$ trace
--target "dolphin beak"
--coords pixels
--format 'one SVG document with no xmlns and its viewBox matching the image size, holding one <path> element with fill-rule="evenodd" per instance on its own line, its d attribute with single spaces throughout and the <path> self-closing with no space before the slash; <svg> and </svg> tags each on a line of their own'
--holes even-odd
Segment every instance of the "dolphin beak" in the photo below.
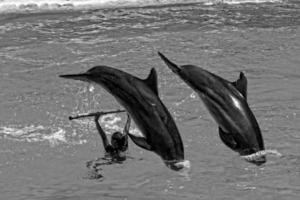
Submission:
<svg viewBox="0 0 300 200">
<path fill-rule="evenodd" d="M 165 56 L 160 52 L 158 52 L 158 54 L 160 57 L 171 70 L 175 73 L 179 73 L 181 70 L 176 64 L 172 62 Z"/>
<path fill-rule="evenodd" d="M 63 75 L 59 75 L 59 77 L 69 79 L 78 80 L 88 82 L 90 82 L 89 76 L 90 78 L 89 74 L 83 73 L 81 74 L 71 74 Z"/>
</svg>

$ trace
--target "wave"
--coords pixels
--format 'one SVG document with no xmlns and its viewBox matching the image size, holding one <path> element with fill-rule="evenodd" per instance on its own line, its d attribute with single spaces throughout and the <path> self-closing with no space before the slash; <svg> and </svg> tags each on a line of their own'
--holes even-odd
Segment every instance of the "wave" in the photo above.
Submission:
<svg viewBox="0 0 300 200">
<path fill-rule="evenodd" d="M 277 2 L 280 2 L 284 0 L 13 0 L 15 1 L 7 0 L 0 0 L 0 13 L 19 12 L 39 12 L 55 10 L 72 10 L 93 9 L 106 8 L 129 7 L 137 7 L 152 6 L 172 4 L 202 3 L 209 5 L 210 4 L 226 3 L 229 4 L 252 3 Z"/>
<path fill-rule="evenodd" d="M 0 136 L 2 136 L 2 138 L 20 141 L 33 142 L 38 142 L 47 141 L 49 142 L 52 147 L 61 143 L 67 143 L 66 135 L 65 134 L 65 130 L 59 127 L 54 129 L 50 127 L 45 127 L 41 125 L 33 126 L 35 125 L 29 125 L 31 126 L 18 127 L 14 126 L 6 127 L 0 127 Z"/>
<path fill-rule="evenodd" d="M 0 139 L 5 139 L 26 142 L 34 143 L 39 142 L 47 142 L 52 147 L 62 144 L 79 145 L 87 143 L 88 138 L 84 137 L 82 133 L 89 132 L 94 129 L 96 135 L 96 128 L 92 120 L 86 118 L 82 120 L 74 120 L 73 127 L 73 132 L 57 126 L 30 125 L 20 125 L 0 126 Z M 108 135 L 109 135 L 116 131 L 123 132 L 123 126 L 119 123 L 121 123 L 122 119 L 114 114 L 109 114 L 111 115 L 106 115 L 100 118 L 100 122 Z M 129 130 L 131 134 L 141 137 L 143 137 L 142 133 L 135 127 L 133 127 Z M 94 125 L 90 130 L 90 124 Z"/>
</svg>

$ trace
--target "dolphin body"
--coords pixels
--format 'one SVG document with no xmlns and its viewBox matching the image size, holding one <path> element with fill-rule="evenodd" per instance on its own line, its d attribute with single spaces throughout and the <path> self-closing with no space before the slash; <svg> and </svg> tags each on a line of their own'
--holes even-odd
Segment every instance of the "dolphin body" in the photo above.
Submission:
<svg viewBox="0 0 300 200">
<path fill-rule="evenodd" d="M 246 100 L 247 98 L 247 80 L 244 74 L 241 72 L 238 80 L 234 82 L 230 82 L 216 75 L 197 66 L 189 65 L 178 66 L 165 57 L 162 53 L 158 52 L 159 55 L 169 68 L 190 86 L 194 90 L 196 91 L 204 103 L 210 113 L 219 126 L 219 135 L 222 141 L 230 148 L 243 156 L 252 154 L 262 150 L 264 150 L 264 143 L 259 126 L 254 115 L 250 109 Z M 258 166 L 266 162 L 266 157 L 262 155 L 259 159 L 250 161 Z"/>
<path fill-rule="evenodd" d="M 182 140 L 176 125 L 171 115 L 158 96 L 157 73 L 153 67 L 148 77 L 144 80 L 143 80 L 123 71 L 107 66 L 97 66 L 90 69 L 86 73 L 63 75 L 59 76 L 63 78 L 72 79 L 96 83 L 100 85 L 107 91 L 116 98 L 116 99 L 127 111 L 131 116 L 141 131 L 144 137 L 140 137 L 130 134 L 129 135 L 135 144 L 144 149 L 154 152 L 160 156 L 168 167 L 174 170 L 179 170 L 183 168 L 188 161 L 184 161 L 184 150 Z"/>
</svg>

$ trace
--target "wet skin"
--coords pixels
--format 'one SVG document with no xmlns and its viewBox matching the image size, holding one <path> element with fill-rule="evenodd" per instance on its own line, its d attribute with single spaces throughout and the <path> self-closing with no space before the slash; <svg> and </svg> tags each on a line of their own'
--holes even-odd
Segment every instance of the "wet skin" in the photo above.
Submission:
<svg viewBox="0 0 300 200">
<path fill-rule="evenodd" d="M 261 132 L 258 124 L 254 115 L 250 109 L 246 99 L 247 99 L 247 80 L 244 74 L 241 71 L 239 80 L 234 82 L 230 82 L 208 71 L 196 66 L 190 65 L 177 66 L 162 54 L 159 51 L 159 55 L 169 68 L 191 87 L 192 89 L 196 91 L 199 96 L 202 100 L 219 127 L 219 135 L 224 144 L 241 155 L 248 155 L 259 151 L 264 150 L 264 144 Z M 256 160 L 251 162 L 257 165 L 260 165 L 266 162 L 266 158 L 264 156 Z"/>
<path fill-rule="evenodd" d="M 104 131 L 100 125 L 99 123 L 99 119 L 101 115 L 101 113 L 100 112 L 95 115 L 95 116 L 94 120 L 99 134 L 102 140 L 105 151 L 107 156 L 108 156 L 114 161 L 122 161 L 126 160 L 126 156 L 125 152 L 127 151 L 128 147 L 128 137 L 130 125 L 131 120 L 129 114 L 127 117 L 127 121 L 124 128 L 123 133 L 123 134 L 119 132 L 118 131 L 113 133 L 111 137 L 111 144 L 110 144 Z"/>
</svg>

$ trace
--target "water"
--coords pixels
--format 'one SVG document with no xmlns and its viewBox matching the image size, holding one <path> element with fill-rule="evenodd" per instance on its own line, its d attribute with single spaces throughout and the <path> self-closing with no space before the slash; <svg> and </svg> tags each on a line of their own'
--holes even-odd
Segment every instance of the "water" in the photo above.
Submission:
<svg viewBox="0 0 300 200">
<path fill-rule="evenodd" d="M 36 200 L 83 199 L 87 200 L 104 199 L 201 199 L 218 200 L 231 199 L 298 200 L 300 196 L 300 125 L 300 1 L 225 4 L 195 3 L 166 5 L 167 1 L 163 4 L 158 2 L 152 6 L 122 8 L 115 4 L 108 8 L 98 7 L 94 9 L 88 8 L 69 9 L 64 7 L 43 9 L 35 6 L 16 7 L 0 15 L 0 160 L 0 200 Z M 120 109 L 118 103 L 99 86 L 89 87 L 85 83 L 57 78 L 59 74 L 82 72 L 94 66 L 104 64 L 118 68 L 141 78 L 146 78 L 151 68 L 155 67 L 159 75 L 159 95 L 176 121 L 184 142 L 186 158 L 191 161 L 191 170 L 188 179 L 168 169 L 157 155 L 141 149 L 130 142 L 128 158 L 123 164 L 107 165 L 102 167 L 100 180 L 91 178 L 85 163 L 103 157 L 103 147 L 91 119 L 69 121 L 68 116 L 90 111 Z M 193 64 L 201 66 L 229 80 L 236 80 L 240 71 L 244 71 L 248 79 L 248 101 L 261 127 L 266 148 L 275 149 L 284 154 L 282 158 L 268 156 L 268 162 L 260 167 L 249 164 L 225 146 L 218 137 L 217 126 L 196 94 L 166 67 L 157 54 L 158 50 L 179 64 Z M 107 132 L 122 130 L 126 114 L 106 116 L 101 121 Z M 134 125 L 132 131 L 139 132 Z"/>
</svg>

